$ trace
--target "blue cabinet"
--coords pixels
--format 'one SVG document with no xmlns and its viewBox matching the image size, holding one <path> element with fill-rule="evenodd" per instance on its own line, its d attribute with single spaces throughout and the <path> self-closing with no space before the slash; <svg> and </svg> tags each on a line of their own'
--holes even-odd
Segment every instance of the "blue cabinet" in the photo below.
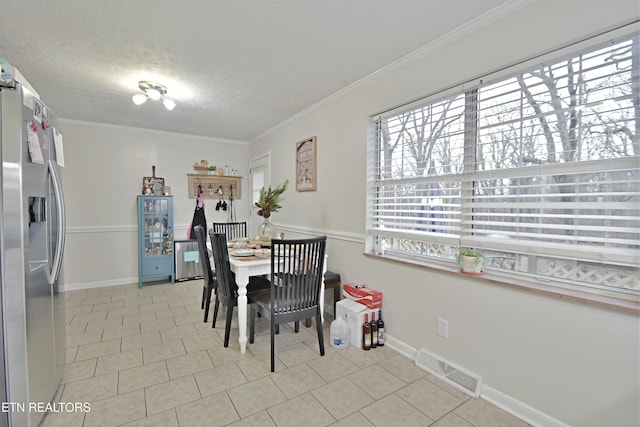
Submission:
<svg viewBox="0 0 640 427">
<path fill-rule="evenodd" d="M 139 280 L 138 285 L 141 289 L 143 281 L 151 279 L 157 280 L 170 276 L 171 283 L 175 283 L 175 275 L 173 257 L 173 196 L 147 196 L 139 195 L 137 199 L 138 219 L 138 236 Z"/>
</svg>

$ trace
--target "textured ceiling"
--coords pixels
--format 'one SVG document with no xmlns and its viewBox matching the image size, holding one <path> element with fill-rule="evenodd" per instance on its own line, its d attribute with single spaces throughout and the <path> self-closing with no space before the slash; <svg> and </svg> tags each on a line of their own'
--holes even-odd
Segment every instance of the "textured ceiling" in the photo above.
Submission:
<svg viewBox="0 0 640 427">
<path fill-rule="evenodd" d="M 345 87 L 425 45 L 508 0 L 180 0 L 21 0 L 4 2 L 0 8 L 0 56 L 17 66 L 39 93 L 44 102 L 62 118 L 138 127 L 205 136 L 248 141 L 284 120 Z M 168 96 L 176 101 L 177 107 L 170 113 L 159 103 L 152 101 L 137 107 L 131 101 L 139 80 L 153 80 L 168 86 Z"/>
</svg>

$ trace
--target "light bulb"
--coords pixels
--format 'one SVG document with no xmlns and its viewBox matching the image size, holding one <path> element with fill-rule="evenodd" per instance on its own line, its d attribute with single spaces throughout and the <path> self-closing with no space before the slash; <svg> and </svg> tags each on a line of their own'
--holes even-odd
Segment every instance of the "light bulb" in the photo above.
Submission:
<svg viewBox="0 0 640 427">
<path fill-rule="evenodd" d="M 149 98 L 153 100 L 159 100 L 161 97 L 161 92 L 155 89 L 151 88 L 146 92 Z"/>
<path fill-rule="evenodd" d="M 166 98 L 165 98 L 163 102 L 164 105 L 167 110 L 172 111 L 175 107 L 176 106 L 175 102 L 170 99 Z"/>
<path fill-rule="evenodd" d="M 140 105 L 146 102 L 147 100 L 147 96 L 143 94 L 137 94 L 132 97 L 133 104 Z"/>
</svg>

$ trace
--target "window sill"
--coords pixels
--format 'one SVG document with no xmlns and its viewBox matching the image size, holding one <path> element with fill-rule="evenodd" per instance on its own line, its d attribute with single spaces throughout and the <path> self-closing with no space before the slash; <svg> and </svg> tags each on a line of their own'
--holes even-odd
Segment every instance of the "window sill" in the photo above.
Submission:
<svg viewBox="0 0 640 427">
<path fill-rule="evenodd" d="M 579 289 L 551 285 L 518 279 L 518 280 L 485 272 L 481 275 L 462 274 L 459 269 L 443 265 L 426 263 L 403 258 L 376 255 L 371 253 L 363 253 L 368 257 L 398 264 L 411 266 L 450 275 L 464 276 L 466 279 L 528 291 L 538 294 L 574 302 L 582 303 L 617 311 L 634 314 L 640 314 L 640 300 L 635 299 L 631 296 L 627 299 L 602 294 Z"/>
</svg>

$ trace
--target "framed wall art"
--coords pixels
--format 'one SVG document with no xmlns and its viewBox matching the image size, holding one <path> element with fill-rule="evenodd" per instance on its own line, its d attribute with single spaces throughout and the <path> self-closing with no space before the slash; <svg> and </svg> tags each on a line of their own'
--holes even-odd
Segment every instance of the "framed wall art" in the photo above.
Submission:
<svg viewBox="0 0 640 427">
<path fill-rule="evenodd" d="M 317 171 L 316 162 L 317 144 L 316 137 L 315 136 L 296 142 L 296 191 L 315 191 L 317 186 Z"/>
<path fill-rule="evenodd" d="M 143 177 L 143 182 L 142 195 L 163 195 L 164 185 L 165 187 L 165 182 L 164 178 L 156 177 L 155 173 L 156 171 L 156 167 L 154 164 L 152 167 L 152 177 Z"/>
</svg>

